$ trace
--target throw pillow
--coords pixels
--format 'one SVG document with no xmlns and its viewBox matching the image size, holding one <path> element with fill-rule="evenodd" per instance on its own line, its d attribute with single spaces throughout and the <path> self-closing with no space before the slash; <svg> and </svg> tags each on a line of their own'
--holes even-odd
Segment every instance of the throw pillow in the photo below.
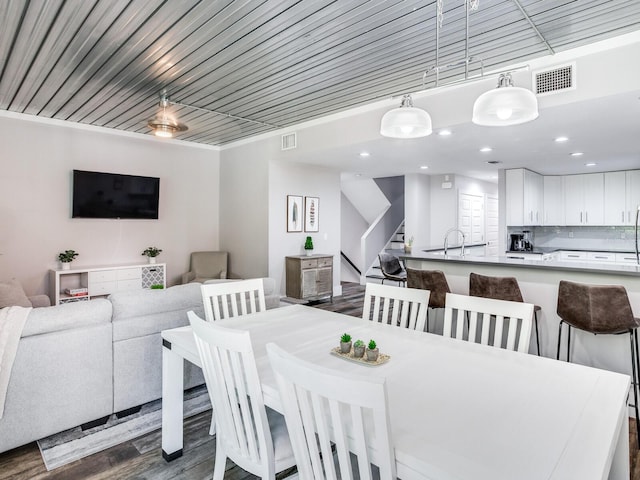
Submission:
<svg viewBox="0 0 640 480">
<path fill-rule="evenodd" d="M 13 279 L 5 283 L 0 283 L 0 308 L 11 306 L 33 307 L 22 287 L 20 283 L 17 280 Z"/>
</svg>

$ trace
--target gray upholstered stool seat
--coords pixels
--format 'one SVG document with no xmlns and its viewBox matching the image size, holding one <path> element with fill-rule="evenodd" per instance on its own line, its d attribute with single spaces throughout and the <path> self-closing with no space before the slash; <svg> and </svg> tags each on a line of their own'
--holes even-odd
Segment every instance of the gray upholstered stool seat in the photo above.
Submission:
<svg viewBox="0 0 640 480">
<path fill-rule="evenodd" d="M 469 295 L 500 300 L 520 302 L 524 302 L 523 297 L 516 278 L 514 277 L 501 277 L 485 276 L 474 273 L 470 273 L 469 282 Z M 534 305 L 534 322 L 536 337 L 537 354 L 540 355 L 539 333 L 538 326 L 538 312 L 542 310 L 539 305 Z"/>
<path fill-rule="evenodd" d="M 381 271 L 384 278 L 382 281 L 383 284 L 385 279 L 396 281 L 401 285 L 405 284 L 407 275 L 398 258 L 391 254 L 382 253 L 378 254 Z"/>
<path fill-rule="evenodd" d="M 640 424 L 637 389 L 640 372 L 640 365 L 638 355 L 638 345 L 637 328 L 640 324 L 640 319 L 634 318 L 626 290 L 623 286 L 615 285 L 593 285 L 583 284 L 560 280 L 558 294 L 557 313 L 561 320 L 559 324 L 557 359 L 560 358 L 561 337 L 563 323 L 567 324 L 568 328 L 567 337 L 567 361 L 570 361 L 570 349 L 571 327 L 595 334 L 629 334 L 630 340 L 632 375 L 632 385 L 634 397 L 634 404 L 639 448 L 640 446 Z"/>
</svg>

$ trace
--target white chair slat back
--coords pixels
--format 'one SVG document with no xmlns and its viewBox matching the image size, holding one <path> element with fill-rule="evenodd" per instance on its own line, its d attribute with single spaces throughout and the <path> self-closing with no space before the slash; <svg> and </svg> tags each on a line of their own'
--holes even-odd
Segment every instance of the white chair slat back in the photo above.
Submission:
<svg viewBox="0 0 640 480">
<path fill-rule="evenodd" d="M 363 480 L 372 478 L 371 463 L 379 468 L 380 478 L 396 479 L 395 460 L 390 431 L 386 385 L 383 378 L 347 374 L 308 363 L 286 352 L 271 342 L 266 347 L 279 389 L 289 433 L 300 478 L 317 480 L 324 479 L 353 479 L 352 455 L 357 459 L 359 478 Z M 332 455 L 332 444 L 336 446 L 336 456 Z"/>
<path fill-rule="evenodd" d="M 525 303 L 484 298 L 447 293 L 445 305 L 444 326 L 444 336 L 521 352 L 528 352 L 533 320 L 534 305 Z"/>
<path fill-rule="evenodd" d="M 245 315 L 251 313 L 261 312 L 266 310 L 266 305 L 264 293 L 264 288 L 262 279 L 253 279 L 220 283 L 203 284 L 201 288 L 205 312 L 206 321 L 213 321 Z"/>
<path fill-rule="evenodd" d="M 426 322 L 430 292 L 426 290 L 400 287 L 371 283 L 367 283 L 365 291 L 363 310 L 363 319 L 424 331 Z"/>
</svg>

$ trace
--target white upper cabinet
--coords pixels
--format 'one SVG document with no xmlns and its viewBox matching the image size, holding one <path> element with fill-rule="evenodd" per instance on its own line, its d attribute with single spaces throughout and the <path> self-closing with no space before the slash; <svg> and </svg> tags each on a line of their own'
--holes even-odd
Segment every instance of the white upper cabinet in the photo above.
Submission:
<svg viewBox="0 0 640 480">
<path fill-rule="evenodd" d="M 616 172 L 608 172 L 604 173 L 604 224 L 613 226 L 616 225 L 623 225 L 627 224 L 627 215 L 626 172 L 622 171 Z"/>
<path fill-rule="evenodd" d="M 605 225 L 635 225 L 635 215 L 638 205 L 640 205 L 640 170 L 630 171 L 608 172 L 604 174 L 605 182 L 604 198 L 605 212 Z"/>
<path fill-rule="evenodd" d="M 569 226 L 580 225 L 604 225 L 604 174 L 600 173 L 595 174 L 570 175 L 564 176 L 564 198 L 565 224 Z"/>
<path fill-rule="evenodd" d="M 562 207 L 564 200 L 564 177 L 560 176 L 545 176 L 543 179 L 543 225 L 552 226 L 561 226 L 565 225 L 564 210 Z"/>
<path fill-rule="evenodd" d="M 639 206 L 640 206 L 640 170 L 626 171 L 626 180 L 627 214 L 625 219 L 627 220 L 626 225 L 635 225 L 635 216 Z"/>
<path fill-rule="evenodd" d="M 506 221 L 508 226 L 531 226 L 542 225 L 543 195 L 543 177 L 537 173 L 524 169 L 511 169 L 506 171 Z"/>
</svg>

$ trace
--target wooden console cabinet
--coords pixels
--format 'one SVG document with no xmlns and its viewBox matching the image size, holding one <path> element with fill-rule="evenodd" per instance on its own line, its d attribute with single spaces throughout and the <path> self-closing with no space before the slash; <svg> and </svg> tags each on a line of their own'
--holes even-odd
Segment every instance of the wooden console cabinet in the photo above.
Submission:
<svg viewBox="0 0 640 480">
<path fill-rule="evenodd" d="M 333 256 L 318 254 L 309 256 L 286 256 L 286 295 L 291 298 L 307 300 L 315 300 L 328 297 L 333 298 Z"/>
<path fill-rule="evenodd" d="M 105 296 L 118 291 L 134 290 L 146 288 L 151 288 L 152 285 L 162 285 L 162 288 L 166 288 L 166 264 L 159 263 L 157 264 L 138 264 L 111 266 L 76 268 L 68 270 L 50 270 L 50 294 L 53 305 L 72 302 L 89 300 L 94 297 Z M 83 289 L 87 289 L 86 294 L 75 296 L 66 293 L 67 289 Z"/>
</svg>

